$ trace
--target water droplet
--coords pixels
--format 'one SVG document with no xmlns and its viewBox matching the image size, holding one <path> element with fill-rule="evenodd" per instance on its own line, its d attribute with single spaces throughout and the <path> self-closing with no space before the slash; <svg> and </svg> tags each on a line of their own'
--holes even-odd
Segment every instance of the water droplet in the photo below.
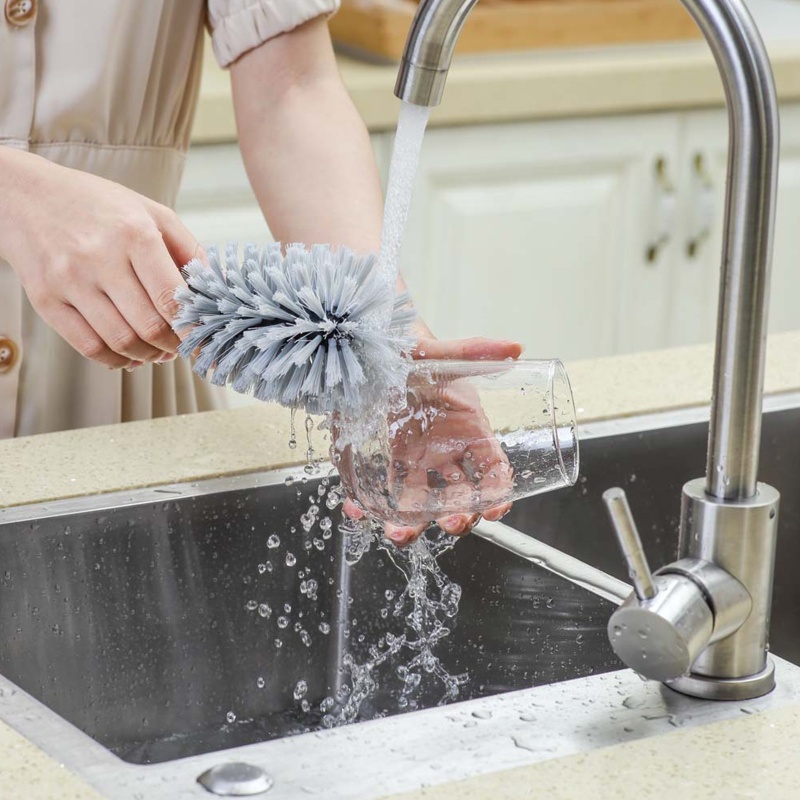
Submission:
<svg viewBox="0 0 800 800">
<path fill-rule="evenodd" d="M 235 723 L 236 719 L 236 715 L 233 711 L 229 711 L 226 715 L 226 719 L 229 724 Z"/>
<path fill-rule="evenodd" d="M 266 683 L 265 679 L 262 677 L 258 677 L 256 683 L 258 688 L 260 688 L 260 689 L 265 687 Z"/>
<path fill-rule="evenodd" d="M 325 622 L 321 622 L 318 627 L 319 627 L 320 632 L 327 635 L 330 631 L 330 626 L 329 624 Z"/>
<path fill-rule="evenodd" d="M 259 615 L 263 618 L 269 618 L 272 613 L 271 607 L 267 603 L 263 603 L 258 606 L 258 611 Z"/>
<path fill-rule="evenodd" d="M 289 448 L 294 449 L 297 447 L 296 430 L 295 426 L 296 410 L 294 407 L 291 411 L 290 420 L 290 431 Z"/>
<path fill-rule="evenodd" d="M 320 712 L 326 713 L 332 709 L 335 704 L 335 701 L 333 697 L 327 696 L 321 701 L 320 706 Z"/>
<path fill-rule="evenodd" d="M 255 611 L 258 606 L 258 604 L 256 600 L 249 600 L 246 604 L 245 608 L 249 611 Z"/>
<path fill-rule="evenodd" d="M 280 546 L 280 538 L 275 534 L 271 534 L 267 541 L 267 548 L 274 549 Z"/>
<path fill-rule="evenodd" d="M 295 687 L 293 695 L 295 700 L 299 700 L 307 695 L 308 687 L 306 681 L 301 679 L 297 683 Z"/>
<path fill-rule="evenodd" d="M 626 708 L 631 709 L 635 709 L 643 707 L 647 703 L 646 698 L 642 697 L 629 696 L 624 699 L 622 704 Z"/>
<path fill-rule="evenodd" d="M 293 567 L 296 563 L 296 557 L 291 553 L 287 553 L 285 559 L 286 566 Z"/>
<path fill-rule="evenodd" d="M 288 627 L 289 623 L 289 619 L 285 616 L 282 615 L 277 618 L 277 624 L 279 628 L 284 629 Z"/>
</svg>

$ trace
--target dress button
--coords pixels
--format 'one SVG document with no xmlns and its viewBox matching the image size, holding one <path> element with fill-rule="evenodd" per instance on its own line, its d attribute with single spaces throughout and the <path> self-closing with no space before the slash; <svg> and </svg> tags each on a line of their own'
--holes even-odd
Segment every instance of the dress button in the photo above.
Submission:
<svg viewBox="0 0 800 800">
<path fill-rule="evenodd" d="M 18 27 L 22 27 L 28 24 L 35 18 L 37 9 L 36 0 L 6 0 L 5 7 L 5 16 L 9 23 Z"/>
<path fill-rule="evenodd" d="M 0 374 L 6 373 L 14 367 L 17 362 L 19 354 L 19 349 L 15 342 L 7 337 L 0 336 Z"/>
</svg>

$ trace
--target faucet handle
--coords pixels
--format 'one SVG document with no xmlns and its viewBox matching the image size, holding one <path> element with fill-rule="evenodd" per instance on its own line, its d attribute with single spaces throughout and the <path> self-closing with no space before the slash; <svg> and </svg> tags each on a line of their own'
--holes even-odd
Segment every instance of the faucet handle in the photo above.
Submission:
<svg viewBox="0 0 800 800">
<path fill-rule="evenodd" d="M 627 665 L 646 677 L 662 681 L 671 681 L 688 673 L 692 665 L 708 645 L 728 635 L 740 626 L 750 613 L 752 599 L 738 580 L 714 564 L 704 560 L 686 558 L 658 570 L 656 578 L 651 574 L 637 529 L 624 490 L 615 487 L 604 492 L 603 498 L 629 569 L 634 591 L 610 618 L 608 628 L 610 642 L 617 656 Z"/>
<path fill-rule="evenodd" d="M 657 589 L 651 573 L 636 525 L 625 494 L 624 490 L 618 487 L 613 487 L 604 492 L 602 498 L 607 508 L 610 519 L 628 567 L 629 575 L 632 581 L 637 598 L 641 601 L 651 599 L 656 595 Z"/>
</svg>

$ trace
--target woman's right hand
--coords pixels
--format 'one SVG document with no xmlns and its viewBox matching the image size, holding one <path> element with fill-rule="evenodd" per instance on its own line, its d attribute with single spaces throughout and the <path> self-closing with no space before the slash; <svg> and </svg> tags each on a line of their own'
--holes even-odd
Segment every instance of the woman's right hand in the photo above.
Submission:
<svg viewBox="0 0 800 800">
<path fill-rule="evenodd" d="M 199 245 L 172 210 L 114 182 L 55 164 L 30 153 L 0 147 L 0 256 L 11 264 L 37 314 L 81 354 L 110 368 L 133 368 L 145 362 L 164 362 L 173 359 L 180 341 L 170 326 L 177 309 L 173 296 L 176 288 L 183 282 L 178 268 L 197 254 Z"/>
</svg>

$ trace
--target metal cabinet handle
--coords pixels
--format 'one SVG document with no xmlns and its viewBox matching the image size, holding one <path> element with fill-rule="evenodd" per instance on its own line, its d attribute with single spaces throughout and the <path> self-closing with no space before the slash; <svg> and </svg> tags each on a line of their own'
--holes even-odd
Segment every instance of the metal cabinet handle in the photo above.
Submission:
<svg viewBox="0 0 800 800">
<path fill-rule="evenodd" d="M 677 193 L 674 184 L 669 175 L 668 165 L 665 158 L 659 157 L 655 163 L 655 170 L 656 190 L 652 214 L 650 243 L 646 246 L 645 259 L 650 264 L 656 262 L 661 252 L 671 239 L 677 214 Z"/>
<path fill-rule="evenodd" d="M 710 238 L 715 216 L 715 188 L 706 164 L 706 159 L 702 153 L 695 153 L 692 162 L 692 183 L 689 220 L 689 236 L 686 246 L 686 253 L 689 258 L 694 258 L 705 241 Z"/>
</svg>

